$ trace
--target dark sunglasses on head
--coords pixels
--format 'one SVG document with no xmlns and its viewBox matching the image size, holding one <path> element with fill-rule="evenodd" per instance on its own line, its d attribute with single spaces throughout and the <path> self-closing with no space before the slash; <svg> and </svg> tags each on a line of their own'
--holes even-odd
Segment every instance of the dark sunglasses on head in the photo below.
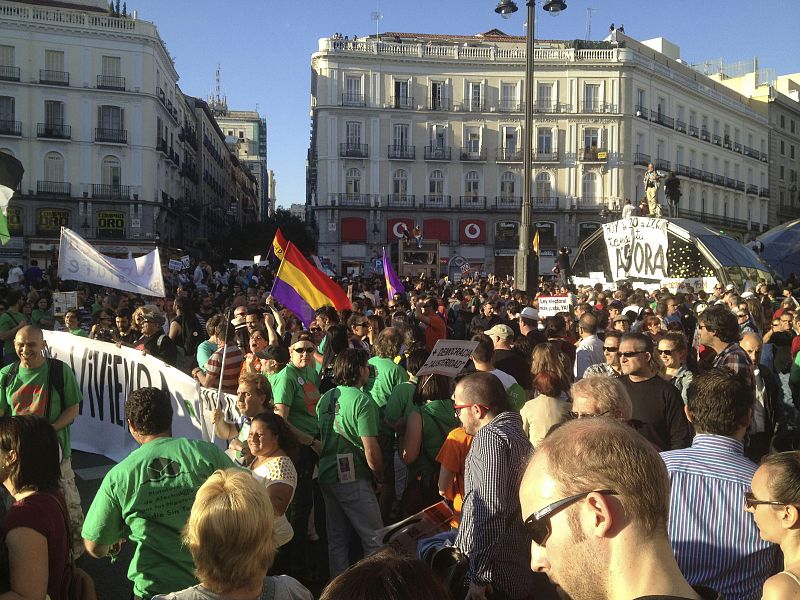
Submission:
<svg viewBox="0 0 800 600">
<path fill-rule="evenodd" d="M 314 348 L 312 347 L 303 347 L 301 348 L 296 348 L 292 349 L 297 353 L 300 354 L 307 353 L 305 354 L 310 354 L 314 352 Z"/>
<path fill-rule="evenodd" d="M 535 512 L 525 520 L 524 525 L 533 542 L 543 547 L 552 533 L 550 519 L 554 515 L 561 510 L 593 493 L 608 495 L 616 495 L 616 492 L 607 489 L 605 490 L 595 490 L 574 495 L 550 504 L 540 510 Z"/>
</svg>

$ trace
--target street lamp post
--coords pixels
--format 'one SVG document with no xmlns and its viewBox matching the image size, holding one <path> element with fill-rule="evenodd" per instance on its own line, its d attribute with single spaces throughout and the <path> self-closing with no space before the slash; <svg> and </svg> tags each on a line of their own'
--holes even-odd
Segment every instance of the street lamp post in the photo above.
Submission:
<svg viewBox="0 0 800 600">
<path fill-rule="evenodd" d="M 526 58 L 525 81 L 525 105 L 523 155 L 523 193 L 521 205 L 521 218 L 519 236 L 519 245 L 515 263 L 515 287 L 526 291 L 531 298 L 538 290 L 538 255 L 532 255 L 532 241 L 531 214 L 533 124 L 533 89 L 535 34 L 535 0 L 527 0 Z M 519 9 L 513 0 L 501 0 L 494 11 L 506 19 Z M 566 8 L 565 0 L 547 0 L 542 8 L 554 16 Z"/>
</svg>

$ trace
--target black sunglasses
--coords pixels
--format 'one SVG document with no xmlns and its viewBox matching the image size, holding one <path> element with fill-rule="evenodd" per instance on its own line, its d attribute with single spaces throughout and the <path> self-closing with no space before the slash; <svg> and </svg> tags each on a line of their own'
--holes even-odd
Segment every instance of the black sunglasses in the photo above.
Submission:
<svg viewBox="0 0 800 600">
<path fill-rule="evenodd" d="M 762 500 L 757 500 L 754 495 L 752 491 L 744 493 L 745 503 L 746 508 L 751 509 L 759 505 L 786 506 L 786 503 L 776 501 Z"/>
<path fill-rule="evenodd" d="M 550 518 L 556 513 L 592 493 L 596 493 L 606 495 L 616 495 L 615 491 L 607 489 L 602 490 L 594 490 L 574 495 L 552 503 L 535 512 L 525 520 L 524 525 L 533 542 L 539 546 L 543 547 L 550 536 L 552 532 L 550 522 Z"/>
<path fill-rule="evenodd" d="M 610 412 L 607 410 L 603 412 L 595 414 L 595 413 L 578 412 L 570 411 L 569 415 L 571 419 L 575 419 L 588 418 L 599 417 L 607 415 Z"/>
<path fill-rule="evenodd" d="M 646 351 L 632 351 L 628 352 L 619 352 L 619 356 L 622 357 L 627 358 L 631 358 L 643 353 Z"/>
<path fill-rule="evenodd" d="M 605 352 L 614 353 L 618 352 L 618 347 L 604 347 L 603 349 Z"/>
<path fill-rule="evenodd" d="M 676 351 L 677 350 L 658 349 L 658 353 L 662 355 L 672 356 Z"/>
<path fill-rule="evenodd" d="M 314 352 L 314 348 L 312 347 L 304 347 L 302 348 L 296 348 L 292 349 L 297 353 L 300 354 L 307 353 L 305 354 L 310 354 Z"/>
</svg>

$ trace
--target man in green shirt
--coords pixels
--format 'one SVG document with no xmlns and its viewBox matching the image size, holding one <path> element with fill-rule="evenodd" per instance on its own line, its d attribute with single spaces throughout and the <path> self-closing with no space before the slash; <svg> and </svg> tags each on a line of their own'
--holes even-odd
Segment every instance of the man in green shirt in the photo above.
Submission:
<svg viewBox="0 0 800 600">
<path fill-rule="evenodd" d="M 376 494 L 383 483 L 383 467 L 380 447 L 378 441 L 378 407 L 368 393 L 360 391 L 369 379 L 368 354 L 362 349 L 346 349 L 336 357 L 333 367 L 336 388 L 325 393 L 316 407 L 323 443 L 319 466 L 319 481 L 325 503 L 330 576 L 335 577 L 349 567 L 348 554 L 351 528 L 355 530 L 361 541 L 364 554 L 368 555 L 377 550 L 380 544 L 374 540 L 375 534 L 383 525 Z"/>
<path fill-rule="evenodd" d="M 308 331 L 295 332 L 291 338 L 289 362 L 278 374 L 269 377 L 272 386 L 275 411 L 300 433 L 298 437 L 302 445 L 296 467 L 298 480 L 293 501 L 287 511 L 287 516 L 295 532 L 303 532 L 307 531 L 309 518 L 313 505 L 313 473 L 317 463 L 317 456 L 312 448 L 313 440 L 319 436 L 319 427 L 316 417 L 316 407 L 320 397 L 319 388 L 319 376 L 314 365 L 314 357 L 315 345 Z M 287 545 L 289 554 L 289 575 L 301 579 L 305 579 L 304 567 L 306 535 L 295 535 Z"/>
<path fill-rule="evenodd" d="M 3 365 L 8 365 L 16 360 L 16 356 L 14 346 L 14 340 L 16 333 L 28 324 L 23 314 L 19 311 L 22 298 L 22 292 L 17 289 L 13 289 L 8 292 L 6 299 L 8 309 L 0 315 L 0 341 L 3 341 Z"/>
<path fill-rule="evenodd" d="M 123 541 L 129 540 L 136 545 L 128 573 L 134 587 L 134 596 L 146 600 L 155 595 L 186 588 L 196 584 L 192 557 L 181 540 L 182 530 L 188 518 L 197 490 L 215 470 L 235 466 L 220 448 L 208 442 L 171 437 L 172 407 L 170 396 L 160 388 L 148 387 L 132 391 L 125 404 L 125 415 L 131 435 L 141 446 L 109 471 L 103 481 L 87 514 L 82 533 L 87 552 L 97 559 L 118 553 Z"/>
</svg>

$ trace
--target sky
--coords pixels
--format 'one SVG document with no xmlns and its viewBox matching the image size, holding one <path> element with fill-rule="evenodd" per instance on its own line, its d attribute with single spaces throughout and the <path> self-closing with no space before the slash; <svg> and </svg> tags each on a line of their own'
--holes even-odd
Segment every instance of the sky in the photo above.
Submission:
<svg viewBox="0 0 800 600">
<path fill-rule="evenodd" d="M 188 94 L 205 98 L 214 93 L 216 64 L 221 65 L 221 88 L 231 110 L 258 110 L 268 121 L 268 167 L 276 173 L 278 205 L 305 203 L 305 163 L 310 131 L 310 55 L 318 49 L 318 39 L 338 32 L 349 36 L 374 34 L 377 26 L 371 15 L 381 13 L 380 30 L 422 33 L 474 34 L 498 28 L 511 35 L 524 35 L 524 0 L 516 0 L 521 9 L 507 21 L 494 14 L 494 0 L 191 0 L 129 0 L 128 11 L 137 10 L 139 18 L 155 22 L 175 61 L 181 89 Z M 566 0 L 567 10 L 552 18 L 537 5 L 536 34 L 541 39 L 586 39 L 588 7 L 593 9 L 590 40 L 604 39 L 610 23 L 624 24 L 626 34 L 640 41 L 661 36 L 680 46 L 682 59 L 691 63 L 723 59 L 727 64 L 759 57 L 760 68 L 772 68 L 779 74 L 800 73 L 800 40 L 795 31 L 800 19 L 800 0 L 768 2 L 761 0 L 674 0 L 665 3 L 648 0 Z"/>
</svg>

